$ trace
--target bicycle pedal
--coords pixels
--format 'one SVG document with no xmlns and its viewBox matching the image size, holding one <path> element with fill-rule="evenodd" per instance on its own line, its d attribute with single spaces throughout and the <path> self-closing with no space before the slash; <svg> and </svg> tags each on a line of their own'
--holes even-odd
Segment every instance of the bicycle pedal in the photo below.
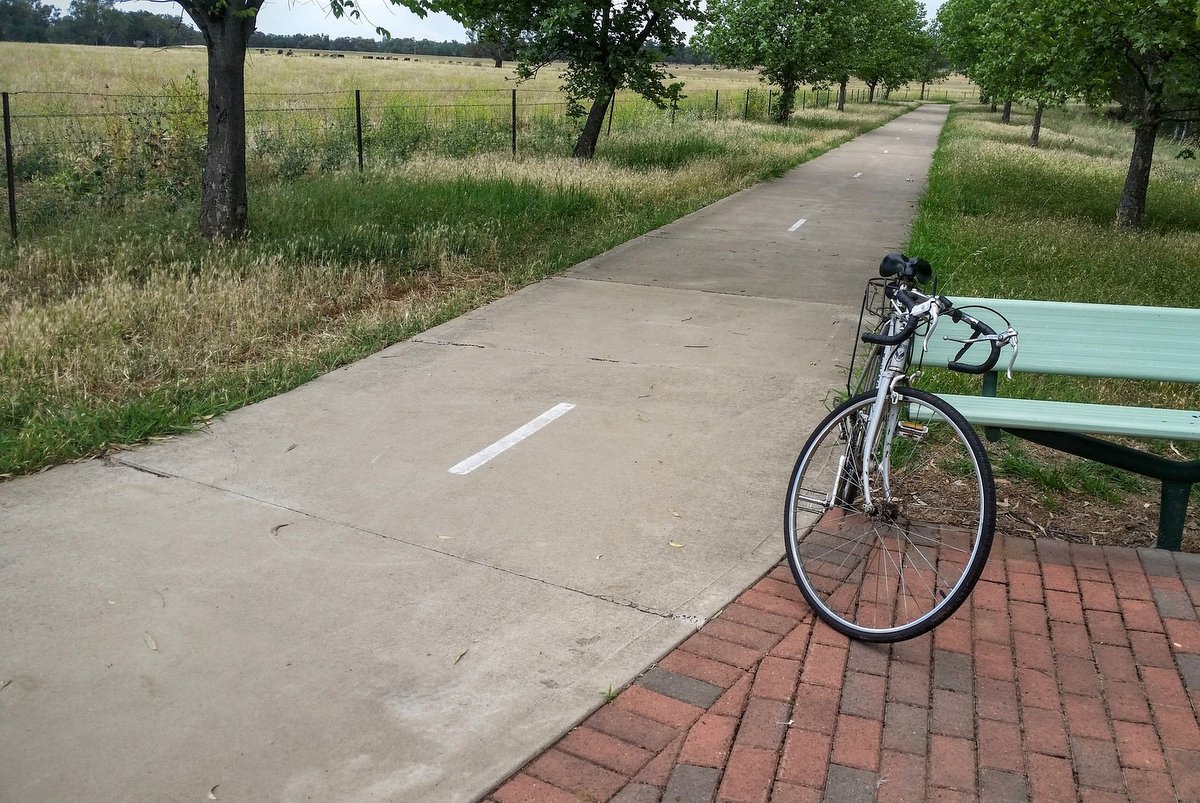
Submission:
<svg viewBox="0 0 1200 803">
<path fill-rule="evenodd" d="M 900 421 L 897 426 L 898 434 L 909 439 L 917 441 L 923 440 L 928 434 L 929 430 L 927 426 L 908 421 Z"/>
</svg>

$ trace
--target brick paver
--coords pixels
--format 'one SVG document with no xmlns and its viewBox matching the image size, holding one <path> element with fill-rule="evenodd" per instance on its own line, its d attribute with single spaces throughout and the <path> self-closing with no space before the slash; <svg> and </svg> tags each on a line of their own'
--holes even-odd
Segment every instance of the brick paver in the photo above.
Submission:
<svg viewBox="0 0 1200 803">
<path fill-rule="evenodd" d="M 891 646 L 852 642 L 813 619 L 782 563 L 611 701 L 493 791 L 488 800 L 745 801 L 888 800 L 1194 800 L 1200 798 L 1200 616 L 1200 559 L 1188 555 L 999 538 L 974 597 L 934 634 Z"/>
</svg>

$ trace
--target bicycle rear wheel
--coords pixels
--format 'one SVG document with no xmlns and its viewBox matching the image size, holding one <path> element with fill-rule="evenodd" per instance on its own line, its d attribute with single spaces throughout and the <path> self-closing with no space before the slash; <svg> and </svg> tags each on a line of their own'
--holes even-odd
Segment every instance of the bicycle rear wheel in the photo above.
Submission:
<svg viewBox="0 0 1200 803">
<path fill-rule="evenodd" d="M 787 559 L 802 593 L 819 616 L 836 630 L 857 639 L 881 642 L 901 641 L 928 632 L 951 615 L 967 597 L 984 568 L 993 539 L 995 520 L 995 491 L 991 468 L 979 437 L 960 414 L 940 398 L 913 388 L 899 387 L 897 402 L 887 401 L 879 433 L 870 451 L 865 491 L 860 466 L 868 420 L 875 397 L 874 393 L 859 394 L 835 408 L 814 431 L 800 454 L 788 486 L 785 519 Z"/>
</svg>

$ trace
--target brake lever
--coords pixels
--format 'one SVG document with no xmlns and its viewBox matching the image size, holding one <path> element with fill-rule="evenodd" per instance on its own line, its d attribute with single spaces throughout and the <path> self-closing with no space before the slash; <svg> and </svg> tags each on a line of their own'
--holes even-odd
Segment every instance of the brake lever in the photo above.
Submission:
<svg viewBox="0 0 1200 803">
<path fill-rule="evenodd" d="M 1006 373 L 1007 379 L 1011 380 L 1013 377 L 1012 371 L 1019 351 L 1019 345 L 1018 332 L 1010 326 L 1000 337 L 1002 345 L 1006 344 L 1011 346 L 1012 351 Z"/>
<path fill-rule="evenodd" d="M 928 350 L 928 343 L 930 338 L 937 326 L 940 316 L 940 307 L 936 302 L 930 305 L 928 312 L 929 322 L 922 343 L 922 354 L 924 355 Z"/>
</svg>

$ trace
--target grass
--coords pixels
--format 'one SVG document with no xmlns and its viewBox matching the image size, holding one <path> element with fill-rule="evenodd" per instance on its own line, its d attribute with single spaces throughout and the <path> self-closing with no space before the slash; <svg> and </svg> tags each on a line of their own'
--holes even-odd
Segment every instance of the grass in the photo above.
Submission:
<svg viewBox="0 0 1200 803">
<path fill-rule="evenodd" d="M 373 169 L 252 184 L 250 237 L 244 243 L 212 247 L 194 235 L 197 208 L 187 195 L 154 191 L 75 205 L 70 215 L 46 217 L 19 248 L 0 247 L 0 474 L 20 474 L 113 447 L 190 429 L 210 417 L 279 392 L 396 342 L 787 169 L 905 111 L 905 105 L 879 105 L 848 110 L 840 128 L 829 127 L 827 110 L 799 116 L 791 128 L 732 121 L 650 125 L 604 138 L 592 164 L 561 157 L 478 154 L 456 159 L 424 152 Z"/>
<path fill-rule="evenodd" d="M 448 90 L 455 91 L 511 89 L 515 82 L 512 62 L 497 70 L 481 59 L 418 56 L 413 60 L 382 61 L 362 58 L 363 54 L 347 53 L 344 58 L 316 58 L 300 50 L 294 57 L 279 56 L 272 50 L 263 55 L 251 47 L 247 64 L 247 92 L 289 93 L 354 90 Z M 164 82 L 178 81 L 193 73 L 204 76 L 207 62 L 203 48 L 136 49 L 0 42 L 0 90 L 13 91 L 157 94 Z M 668 71 L 685 84 L 685 91 L 738 90 L 760 87 L 757 72 L 706 66 L 672 65 Z M 532 81 L 521 85 L 528 89 L 558 90 L 561 65 L 550 64 Z M 959 75 L 931 88 L 957 99 L 976 89 Z M 852 83 L 850 89 L 863 89 L 863 84 Z M 919 85 L 909 92 L 915 99 Z"/>
<path fill-rule="evenodd" d="M 1112 227 L 1132 144 L 1132 129 L 1081 109 L 1047 111 L 1039 149 L 1028 148 L 1029 115 L 1014 114 L 1014 124 L 1005 125 L 983 107 L 959 106 L 952 111 L 932 167 L 929 188 L 920 205 L 908 251 L 931 260 L 941 280 L 941 292 L 958 295 L 1200 308 L 1200 168 L 1195 160 L 1174 159 L 1181 147 L 1162 142 L 1156 152 L 1144 229 L 1136 232 Z M 1049 508 L 1069 502 L 1075 495 L 1112 502 L 1137 493 L 1154 493 L 1154 483 L 1089 462 L 1070 459 L 1039 460 L 1020 443 L 1008 437 L 992 449 L 998 475 L 1029 480 L 1040 489 Z M 1002 380 L 1004 395 L 1200 410 L 1200 386 L 1018 375 L 1013 381 Z M 934 371 L 926 382 L 934 391 L 978 393 L 978 379 Z M 1196 443 L 1154 444 L 1149 447 L 1162 454 L 1174 449 L 1200 460 Z"/>
</svg>

